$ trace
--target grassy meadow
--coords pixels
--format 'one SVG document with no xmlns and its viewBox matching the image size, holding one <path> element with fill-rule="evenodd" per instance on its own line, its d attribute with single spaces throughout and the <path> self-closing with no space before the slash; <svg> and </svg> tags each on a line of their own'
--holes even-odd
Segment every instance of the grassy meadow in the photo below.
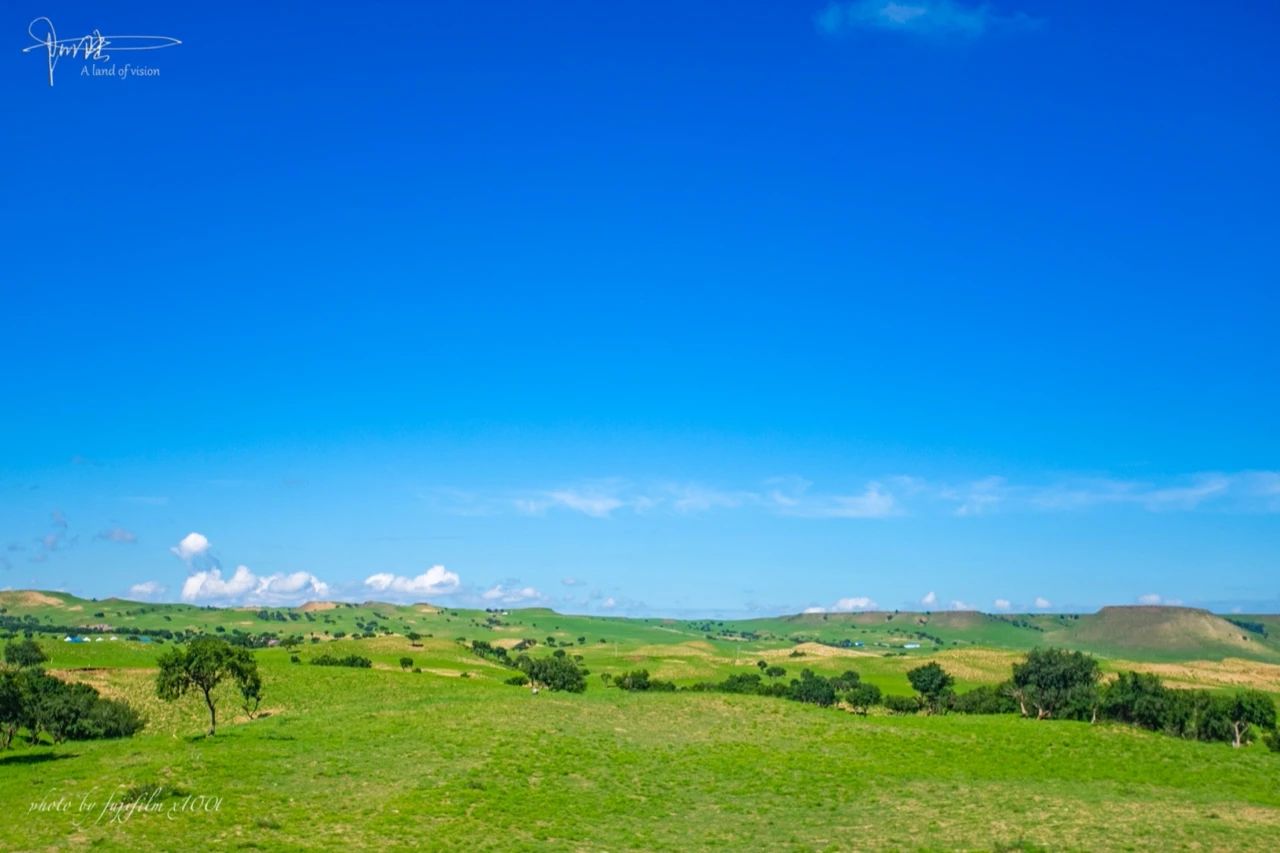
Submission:
<svg viewBox="0 0 1280 853">
<path fill-rule="evenodd" d="M 268 612 L 80 600 L 58 594 L 4 593 L 5 614 L 52 624 L 111 624 L 117 631 L 78 645 L 38 632 L 54 675 L 85 682 L 143 708 L 149 725 L 132 739 L 16 747 L 0 755 L 0 849 L 422 849 L 445 848 L 518 849 L 1280 849 L 1280 757 L 1257 744 L 1242 748 L 1186 741 L 1118 725 L 1024 720 L 1013 716 L 864 716 L 766 697 L 687 692 L 631 693 L 606 688 L 597 676 L 640 667 L 684 685 L 754 668 L 757 660 L 832 674 L 852 668 L 888 692 L 907 694 L 906 670 L 928 659 L 942 663 L 963 687 L 1000 681 L 1025 648 L 1089 628 L 1092 617 L 990 617 L 980 614 L 803 616 L 742 622 L 601 619 L 525 609 L 504 614 L 376 604 Z M 262 717 L 249 721 L 224 685 L 217 736 L 204 736 L 208 714 L 196 696 L 165 704 L 154 696 L 155 658 L 167 645 L 126 639 L 129 629 L 189 627 L 302 634 L 297 664 L 283 646 L 256 652 L 265 685 Z M 1224 690 L 1243 682 L 1280 696 L 1280 663 L 1268 637 L 1225 628 L 1193 611 L 1167 611 L 1187 631 L 1206 620 L 1215 633 L 1195 657 L 1150 647 L 1154 615 L 1131 609 L 1147 630 L 1120 630 L 1099 639 L 1107 670 L 1142 668 L 1194 685 Z M 502 683 L 512 671 L 473 655 L 459 639 L 509 642 L 536 638 L 543 654 L 551 637 L 592 671 L 585 694 L 538 693 Z M 309 666 L 306 660 L 321 652 L 369 656 L 372 669 Z M 377 623 L 378 636 L 351 640 L 351 633 Z M 131 798 L 143 804 L 131 813 L 111 806 Z M 421 672 L 400 668 L 406 655 Z"/>
</svg>

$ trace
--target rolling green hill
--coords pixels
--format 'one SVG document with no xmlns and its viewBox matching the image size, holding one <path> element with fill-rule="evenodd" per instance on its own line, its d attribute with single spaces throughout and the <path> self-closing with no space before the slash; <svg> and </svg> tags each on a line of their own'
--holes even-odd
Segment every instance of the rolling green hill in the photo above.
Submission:
<svg viewBox="0 0 1280 853">
<path fill-rule="evenodd" d="M 1107 659 L 1159 663 L 1235 659 L 1280 664 L 1280 616 L 1218 616 L 1207 611 L 1178 607 L 1105 607 L 1093 614 L 992 615 L 974 611 L 823 613 L 739 620 L 687 620 L 569 615 L 542 608 L 491 611 L 444 608 L 430 604 L 311 602 L 298 607 L 253 607 L 223 608 L 79 598 L 59 591 L 0 591 L 0 627 L 90 637 L 148 632 L 153 640 L 175 633 L 203 632 L 302 637 L 303 642 L 410 635 L 451 640 L 481 640 L 510 645 L 523 640 L 549 646 L 573 646 L 596 665 L 621 666 L 651 658 L 677 678 L 705 675 L 747 659 L 778 657 L 798 650 L 819 664 L 851 658 L 913 658 L 978 650 L 1016 653 L 1040 646 L 1060 646 L 1089 652 Z"/>
<path fill-rule="evenodd" d="M 1260 742 L 1239 750 L 1104 723 L 1040 722 L 1009 716 L 866 716 L 766 697 L 691 691 L 637 694 L 606 688 L 599 675 L 641 668 L 683 684 L 757 670 L 757 662 L 833 675 L 851 668 L 889 693 L 908 694 L 907 670 L 929 660 L 941 663 L 963 688 L 1000 682 L 1027 648 L 1052 644 L 1092 650 L 1109 670 L 1136 668 L 1160 673 L 1170 684 L 1228 690 L 1251 685 L 1280 695 L 1280 671 L 1269 617 L 1223 617 L 1181 608 L 1107 608 L 1095 614 L 1011 616 L 967 612 L 814 614 L 747 620 L 626 619 L 558 614 L 550 610 L 476 611 L 413 605 L 317 602 L 295 608 L 214 608 L 78 598 L 61 592 L 0 592 L 4 632 L 31 632 L 49 657 L 49 672 L 127 701 L 146 715 L 146 729 L 130 739 L 16 746 L 0 756 L 0 801 L 16 818 L 0 823 L 0 849 L 165 850 L 175 845 L 221 849 L 908 849 L 1275 849 L 1280 842 L 1280 763 Z M 174 634 L 253 634 L 265 689 L 261 717 L 240 713 L 232 685 L 220 686 L 219 734 L 206 738 L 207 712 L 198 696 L 165 703 L 156 697 L 156 661 Z M 513 671 L 472 652 L 470 640 L 505 646 L 534 641 L 534 655 L 562 647 L 591 671 L 585 694 L 539 694 L 504 683 Z M 104 810 L 113 797 L 143 798 L 160 810 L 121 818 Z M 368 657 L 367 670 L 304 665 L 321 653 Z M 184 812 L 194 796 L 217 808 Z"/>
</svg>

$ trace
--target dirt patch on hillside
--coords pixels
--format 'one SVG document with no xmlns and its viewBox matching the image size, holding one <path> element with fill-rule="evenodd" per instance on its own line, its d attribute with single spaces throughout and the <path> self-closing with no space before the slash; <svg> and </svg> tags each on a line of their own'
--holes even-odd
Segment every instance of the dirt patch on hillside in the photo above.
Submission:
<svg viewBox="0 0 1280 853">
<path fill-rule="evenodd" d="M 437 614 L 443 611 L 439 608 L 428 604 L 418 604 L 414 609 L 421 613 L 430 614 Z"/>
<path fill-rule="evenodd" d="M 305 603 L 298 608 L 302 612 L 316 612 L 333 610 L 338 607 L 337 603 L 330 601 L 310 601 Z"/>
<path fill-rule="evenodd" d="M 34 591 L 20 591 L 0 593 L 0 602 L 17 606 L 32 607 L 48 606 L 63 607 L 65 603 L 58 598 Z"/>
</svg>

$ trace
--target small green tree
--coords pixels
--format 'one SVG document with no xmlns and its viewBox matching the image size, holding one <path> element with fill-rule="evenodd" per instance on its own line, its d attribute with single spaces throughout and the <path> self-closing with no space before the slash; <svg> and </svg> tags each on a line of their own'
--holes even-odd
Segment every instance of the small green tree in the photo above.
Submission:
<svg viewBox="0 0 1280 853">
<path fill-rule="evenodd" d="M 784 667 L 776 665 L 771 665 L 764 670 L 764 674 L 770 678 L 775 679 L 780 678 L 786 675 L 786 670 Z"/>
<path fill-rule="evenodd" d="M 935 661 L 907 671 L 907 676 L 913 688 L 921 695 L 922 703 L 927 712 L 933 714 L 945 709 L 947 698 L 951 695 L 954 679 Z"/>
<path fill-rule="evenodd" d="M 881 700 L 881 690 L 877 685 L 860 682 L 847 692 L 844 697 L 845 701 L 855 712 L 865 716 L 871 707 L 879 704 Z"/>
<path fill-rule="evenodd" d="M 22 668 L 35 667 L 45 663 L 48 659 L 39 645 L 34 639 L 28 638 L 20 640 L 11 640 L 5 645 L 4 655 L 5 663 L 13 667 Z"/>
<path fill-rule="evenodd" d="M 228 678 L 234 679 L 244 696 L 251 690 L 253 699 L 261 700 L 261 683 L 254 657 L 248 649 L 234 646 L 220 638 L 200 635 L 184 647 L 173 647 L 161 655 L 158 661 L 157 696 L 166 701 L 174 701 L 193 689 L 198 690 L 202 695 L 210 714 L 210 735 L 215 734 L 217 717 L 214 689 Z"/>
<path fill-rule="evenodd" d="M 402 670 L 410 670 L 413 666 L 413 659 L 408 656 L 402 656 L 399 660 L 399 664 Z"/>
</svg>

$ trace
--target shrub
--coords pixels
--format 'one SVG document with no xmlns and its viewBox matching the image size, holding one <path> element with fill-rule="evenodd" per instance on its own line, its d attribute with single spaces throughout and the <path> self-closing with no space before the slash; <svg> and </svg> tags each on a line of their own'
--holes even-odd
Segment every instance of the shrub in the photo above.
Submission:
<svg viewBox="0 0 1280 853">
<path fill-rule="evenodd" d="M 920 702 L 915 696 L 903 696 L 890 694 L 884 696 L 882 700 L 884 707 L 892 713 L 897 714 L 914 714 L 920 710 Z"/>
<path fill-rule="evenodd" d="M 634 691 L 671 692 L 676 689 L 673 682 L 650 678 L 648 671 L 641 669 L 618 676 L 612 679 L 613 684 L 623 690 Z"/>
<path fill-rule="evenodd" d="M 33 639 L 28 638 L 23 640 L 12 640 L 7 643 L 4 650 L 4 659 L 7 664 L 14 667 L 25 668 L 38 666 L 48 660 L 38 643 Z"/>
<path fill-rule="evenodd" d="M 310 662 L 312 665 L 325 666 L 339 666 L 357 668 L 369 668 L 373 665 L 369 658 L 353 654 L 342 657 L 337 657 L 326 653 L 312 658 Z"/>
<path fill-rule="evenodd" d="M 963 693 L 955 695 L 950 698 L 950 708 L 957 712 L 967 714 L 998 714 L 1018 712 L 1018 705 L 1008 693 L 1005 685 L 995 686 L 985 685 Z"/>
</svg>

